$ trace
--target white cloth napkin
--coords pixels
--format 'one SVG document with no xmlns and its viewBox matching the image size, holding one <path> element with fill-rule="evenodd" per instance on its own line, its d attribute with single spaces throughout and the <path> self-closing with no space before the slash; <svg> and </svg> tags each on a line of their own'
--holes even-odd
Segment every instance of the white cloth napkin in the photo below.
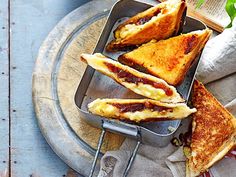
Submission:
<svg viewBox="0 0 236 177">
<path fill-rule="evenodd" d="M 235 20 L 232 28 L 224 30 L 224 32 L 212 39 L 207 43 L 202 55 L 201 61 L 198 68 L 197 79 L 206 84 L 206 86 L 231 113 L 236 117 L 236 20 Z M 170 144 L 166 147 L 162 148 L 149 146 L 150 145 L 141 145 L 132 167 L 129 173 L 129 177 L 152 177 L 156 176 L 161 177 L 185 177 L 185 158 L 181 148 L 175 149 L 177 148 Z M 101 166 L 100 168 L 99 177 L 121 177 L 124 172 L 126 166 L 132 150 L 133 150 L 135 142 L 134 140 L 126 139 L 119 151 L 111 151 L 106 153 L 101 160 Z M 236 161 L 235 157 L 226 157 L 212 167 L 209 172 L 208 175 L 216 177 L 236 177 Z M 189 125 L 185 125 L 176 132 L 177 134 L 185 129 Z M 184 124 L 188 124 L 187 119 Z M 236 154 L 234 150 L 231 154 Z"/>
</svg>

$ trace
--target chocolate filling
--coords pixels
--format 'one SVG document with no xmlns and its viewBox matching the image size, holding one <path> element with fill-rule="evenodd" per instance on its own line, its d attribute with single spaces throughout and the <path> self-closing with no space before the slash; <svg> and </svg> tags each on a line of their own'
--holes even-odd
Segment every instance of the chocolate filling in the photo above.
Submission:
<svg viewBox="0 0 236 177">
<path fill-rule="evenodd" d="M 112 105 L 117 108 L 118 108 L 121 113 L 130 112 L 143 111 L 141 110 L 148 109 L 152 111 L 159 111 L 157 112 L 167 111 L 171 112 L 174 110 L 171 108 L 169 108 L 161 106 L 155 105 L 149 102 L 144 102 L 146 103 L 123 103 L 125 104 L 119 103 L 114 103 L 110 104 Z"/>
<path fill-rule="evenodd" d="M 119 78 L 124 79 L 125 82 L 137 84 L 140 83 L 151 85 L 156 88 L 158 89 L 162 89 L 165 93 L 168 97 L 169 96 L 173 95 L 173 91 L 162 83 L 155 82 L 150 80 L 146 78 L 144 78 L 138 77 L 124 70 L 117 67 L 110 63 L 104 62 L 104 64 L 108 67 L 109 71 L 110 71 L 116 74 Z"/>
</svg>

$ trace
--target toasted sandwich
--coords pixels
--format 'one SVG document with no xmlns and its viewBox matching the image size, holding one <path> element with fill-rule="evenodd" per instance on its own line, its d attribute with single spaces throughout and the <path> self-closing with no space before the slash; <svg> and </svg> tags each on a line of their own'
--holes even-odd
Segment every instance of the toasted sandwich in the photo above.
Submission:
<svg viewBox="0 0 236 177">
<path fill-rule="evenodd" d="M 165 39 L 171 36 L 177 35 L 182 28 L 183 23 L 185 18 L 187 6 L 186 5 L 185 0 L 171 0 L 164 2 L 146 10 L 146 11 L 139 13 L 126 21 L 122 24 L 118 26 L 114 32 L 114 37 L 115 39 L 108 44 L 106 49 L 109 51 L 113 51 L 126 49 L 127 47 L 136 46 L 150 41 L 154 39 L 158 40 Z"/>
<path fill-rule="evenodd" d="M 100 54 L 96 54 L 92 55 L 88 54 L 82 54 L 81 56 L 81 60 L 84 61 L 93 68 L 110 77 L 120 84 L 138 94 L 152 99 L 159 100 L 165 102 L 182 102 L 184 101 L 177 91 L 174 87 L 169 85 L 163 80 L 158 78 L 138 71 L 113 60 L 110 59 Z"/>
<path fill-rule="evenodd" d="M 156 42 L 157 41 L 152 41 L 148 43 L 143 45 L 136 49 L 128 53 L 121 55 L 118 60 L 122 63 L 130 66 L 134 68 L 150 74 L 159 77 L 163 79 L 168 83 L 175 86 L 181 83 L 185 76 L 187 72 L 194 60 L 198 55 L 204 47 L 209 38 L 211 34 L 211 30 L 207 29 L 192 32 Z"/>
<path fill-rule="evenodd" d="M 213 96 L 212 94 L 208 92 L 200 82 L 196 81 L 194 82 L 193 91 L 192 104 L 197 110 L 197 112 L 193 114 L 192 133 L 190 148 L 189 154 L 187 154 L 186 168 L 186 177 L 194 177 L 199 175 L 204 172 L 211 167 L 214 163 L 218 161 L 226 155 L 228 151 L 232 149 L 236 144 L 236 120 L 231 113 L 226 110 Z"/>
<path fill-rule="evenodd" d="M 184 103 L 164 103 L 162 102 L 149 99 L 97 99 L 89 104 L 88 103 L 88 108 L 91 113 L 109 118 L 110 118 L 129 121 L 136 122 L 141 122 L 154 121 L 167 120 L 182 119 L 186 117 L 192 113 L 196 112 L 195 108 L 191 109 Z"/>
</svg>

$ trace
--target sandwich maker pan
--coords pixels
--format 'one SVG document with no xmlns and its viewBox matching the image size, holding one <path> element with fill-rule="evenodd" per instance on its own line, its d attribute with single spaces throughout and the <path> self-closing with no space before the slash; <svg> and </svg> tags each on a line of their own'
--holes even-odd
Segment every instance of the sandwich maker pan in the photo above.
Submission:
<svg viewBox="0 0 236 177">
<path fill-rule="evenodd" d="M 180 125 L 181 120 L 162 121 L 145 123 L 133 124 L 117 120 L 107 119 L 103 117 L 91 114 L 87 111 L 87 104 L 98 98 L 143 98 L 128 90 L 106 76 L 96 71 L 89 66 L 87 66 L 76 92 L 74 99 L 77 107 L 82 118 L 88 123 L 94 126 L 103 129 L 99 139 L 98 146 L 95 156 L 90 174 L 92 177 L 96 164 L 96 162 L 99 156 L 101 147 L 106 130 L 107 131 L 118 133 L 137 140 L 137 143 L 131 156 L 127 167 L 124 176 L 127 176 L 129 170 L 141 143 L 145 143 L 162 147 L 167 145 L 173 137 L 173 135 Z M 122 0 L 113 5 L 106 23 L 95 48 L 93 53 L 100 53 L 115 60 L 125 52 L 115 52 L 113 53 L 105 51 L 105 47 L 113 38 L 113 32 L 117 26 L 123 22 L 128 18 L 151 7 L 151 5 L 141 2 L 133 0 Z M 188 101 L 200 57 L 200 55 L 195 60 L 185 77 L 181 85 L 177 86 L 177 90 L 187 102 Z M 197 30 L 202 30 L 207 27 L 200 21 L 190 17 L 187 17 L 183 25 L 183 29 L 182 33 L 186 33 Z"/>
</svg>

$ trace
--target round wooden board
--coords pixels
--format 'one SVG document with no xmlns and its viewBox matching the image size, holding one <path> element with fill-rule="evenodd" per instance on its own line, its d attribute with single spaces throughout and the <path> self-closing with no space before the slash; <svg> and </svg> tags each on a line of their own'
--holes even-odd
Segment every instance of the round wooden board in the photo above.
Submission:
<svg viewBox="0 0 236 177">
<path fill-rule="evenodd" d="M 74 95 L 85 68 L 85 65 L 79 59 L 80 53 L 90 53 L 92 52 L 104 24 L 110 8 L 115 1 L 111 0 L 98 0 L 87 3 L 72 12 L 63 19 L 59 23 L 50 33 L 40 48 L 33 75 L 33 84 L 32 88 L 34 105 L 36 114 L 41 131 L 52 148 L 67 164 L 80 173 L 84 175 L 88 175 L 95 150 L 100 133 L 100 130 L 90 126 L 80 118 L 78 111 L 74 102 Z M 110 150 L 114 150 L 119 148 L 124 139 L 123 137 L 111 133 L 107 133 L 105 139 L 102 149 L 103 152 Z"/>
</svg>

